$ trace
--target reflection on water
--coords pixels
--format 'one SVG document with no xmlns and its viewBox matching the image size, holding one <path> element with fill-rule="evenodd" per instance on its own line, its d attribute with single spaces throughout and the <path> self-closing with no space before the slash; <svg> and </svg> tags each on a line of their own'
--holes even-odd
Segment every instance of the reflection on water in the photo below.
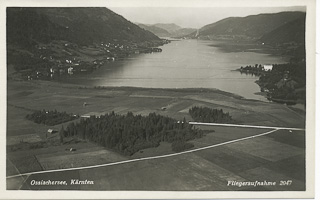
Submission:
<svg viewBox="0 0 320 200">
<path fill-rule="evenodd" d="M 260 91 L 259 86 L 254 82 L 259 78 L 251 74 L 242 75 L 237 71 L 231 71 L 246 65 L 274 63 L 285 63 L 285 58 L 250 52 L 236 52 L 226 53 L 221 51 L 216 47 L 210 46 L 214 41 L 187 40 L 175 41 L 162 47 L 163 51 L 161 53 L 143 54 L 135 55 L 122 60 L 110 63 L 106 63 L 105 65 L 89 74 L 83 74 L 62 80 L 71 83 L 80 83 L 85 85 L 98 86 L 128 86 L 139 87 L 162 88 L 216 88 L 225 91 L 237 94 L 249 99 L 259 99 L 263 101 L 264 97 L 253 94 Z"/>
</svg>

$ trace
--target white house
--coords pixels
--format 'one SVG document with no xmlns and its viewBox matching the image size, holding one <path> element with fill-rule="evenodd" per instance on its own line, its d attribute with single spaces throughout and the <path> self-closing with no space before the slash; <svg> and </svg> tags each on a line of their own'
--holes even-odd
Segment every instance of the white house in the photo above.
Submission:
<svg viewBox="0 0 320 200">
<path fill-rule="evenodd" d="M 74 68 L 70 67 L 68 69 L 68 74 L 73 74 L 73 69 Z"/>
<path fill-rule="evenodd" d="M 263 70 L 266 71 L 271 71 L 273 69 L 273 65 L 271 64 L 265 64 L 267 65 L 263 65 Z"/>
</svg>

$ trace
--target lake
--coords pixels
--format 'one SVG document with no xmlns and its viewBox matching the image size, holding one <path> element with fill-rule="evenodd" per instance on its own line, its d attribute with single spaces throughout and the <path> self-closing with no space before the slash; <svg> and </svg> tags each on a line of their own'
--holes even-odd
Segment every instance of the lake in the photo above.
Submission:
<svg viewBox="0 0 320 200">
<path fill-rule="evenodd" d="M 278 57 L 260 53 L 248 52 L 232 52 L 228 53 L 224 52 L 217 47 L 211 46 L 216 41 L 188 40 L 183 40 L 179 41 L 173 41 L 169 44 L 162 46 L 163 51 L 161 53 L 143 54 L 132 55 L 122 60 L 107 63 L 103 66 L 89 74 L 76 75 L 62 81 L 72 83 L 80 83 L 84 85 L 97 86 L 126 86 L 156 88 L 214 88 L 239 95 L 248 99 L 267 100 L 263 96 L 254 94 L 261 91 L 259 86 L 254 82 L 259 78 L 255 76 L 242 74 L 238 71 L 232 71 L 242 66 L 258 64 L 284 63 L 288 60 L 282 57 Z"/>
</svg>

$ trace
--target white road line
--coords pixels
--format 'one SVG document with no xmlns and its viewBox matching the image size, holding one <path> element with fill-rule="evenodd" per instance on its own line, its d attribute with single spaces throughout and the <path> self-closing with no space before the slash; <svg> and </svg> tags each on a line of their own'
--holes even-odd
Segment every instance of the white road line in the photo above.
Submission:
<svg viewBox="0 0 320 200">
<path fill-rule="evenodd" d="M 30 175 L 26 175 L 28 176 L 26 178 L 22 178 L 24 179 L 19 188 L 17 189 L 20 190 L 24 184 L 28 179 Z M 22 175 L 22 177 L 23 177 L 23 176 Z"/>
<path fill-rule="evenodd" d="M 215 126 L 219 126 L 236 127 L 252 128 L 269 129 L 286 130 L 304 130 L 306 129 L 299 128 L 295 128 L 279 127 L 275 127 L 263 126 L 247 125 L 230 124 L 211 123 L 194 122 L 189 122 L 189 124 L 196 125 L 202 125 Z"/>
<path fill-rule="evenodd" d="M 14 175 L 6 177 L 7 178 L 11 178 L 28 175 L 39 174 L 55 172 L 68 171 L 76 170 L 89 169 L 107 166 L 119 165 L 120 164 L 135 162 L 139 161 L 156 159 L 170 157 L 185 154 L 199 151 L 224 145 L 254 138 L 266 135 L 276 131 L 278 130 L 276 129 L 267 132 L 255 135 L 242 138 L 216 144 L 208 146 L 190 150 L 182 152 L 169 154 L 165 155 L 156 156 L 141 158 L 134 159 L 109 163 L 97 165 L 81 167 L 62 169 L 51 170 L 32 172 Z"/>
</svg>

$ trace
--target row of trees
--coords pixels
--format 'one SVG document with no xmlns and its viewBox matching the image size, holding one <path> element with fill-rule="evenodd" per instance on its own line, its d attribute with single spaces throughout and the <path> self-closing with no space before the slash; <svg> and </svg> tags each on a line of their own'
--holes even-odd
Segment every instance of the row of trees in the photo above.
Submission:
<svg viewBox="0 0 320 200">
<path fill-rule="evenodd" d="M 192 144 L 185 145 L 181 148 L 180 142 L 182 145 L 187 141 L 197 138 L 202 137 L 203 133 L 202 131 L 194 128 L 187 123 L 185 119 L 179 123 L 175 120 L 171 118 L 152 113 L 151 112 L 148 116 L 134 115 L 130 112 L 125 115 L 119 115 L 112 112 L 98 118 L 93 116 L 88 119 L 81 119 L 79 123 L 70 123 L 66 129 L 62 128 L 60 131 L 60 139 L 62 143 L 64 137 L 69 137 L 76 136 L 86 140 L 92 141 L 110 149 L 114 150 L 125 155 L 131 155 L 142 149 L 153 147 L 157 147 L 161 141 L 172 143 L 174 143 L 173 148 L 174 151 L 180 151 L 194 146 Z M 174 147 L 178 145 L 178 149 Z"/>
<path fill-rule="evenodd" d="M 229 113 L 224 113 L 222 109 L 213 109 L 206 107 L 199 107 L 195 106 L 190 109 L 189 108 L 189 113 L 193 119 L 194 120 L 198 122 L 203 122 L 207 123 L 214 122 L 225 123 L 229 123 L 233 122 L 233 120 Z"/>
<path fill-rule="evenodd" d="M 68 114 L 65 112 L 59 112 L 56 110 L 52 111 L 40 110 L 38 111 L 36 111 L 31 114 L 28 114 L 26 117 L 27 119 L 39 124 L 43 124 L 51 126 L 59 124 L 79 118 L 78 117 L 78 116 L 70 114 Z"/>
<path fill-rule="evenodd" d="M 263 69 L 262 65 L 260 63 L 259 65 L 257 64 L 253 65 L 248 65 L 244 67 L 242 66 L 240 67 L 240 71 L 241 75 L 243 73 L 247 73 L 245 74 L 251 73 L 251 75 L 255 75 L 259 76 L 260 75 L 264 72 Z"/>
<path fill-rule="evenodd" d="M 257 71 L 262 71 L 263 68 L 261 64 L 257 65 L 259 64 L 257 64 L 253 65 L 252 66 L 250 65 L 244 66 L 246 67 L 241 66 L 240 69 L 240 70 L 244 70 Z"/>
</svg>

